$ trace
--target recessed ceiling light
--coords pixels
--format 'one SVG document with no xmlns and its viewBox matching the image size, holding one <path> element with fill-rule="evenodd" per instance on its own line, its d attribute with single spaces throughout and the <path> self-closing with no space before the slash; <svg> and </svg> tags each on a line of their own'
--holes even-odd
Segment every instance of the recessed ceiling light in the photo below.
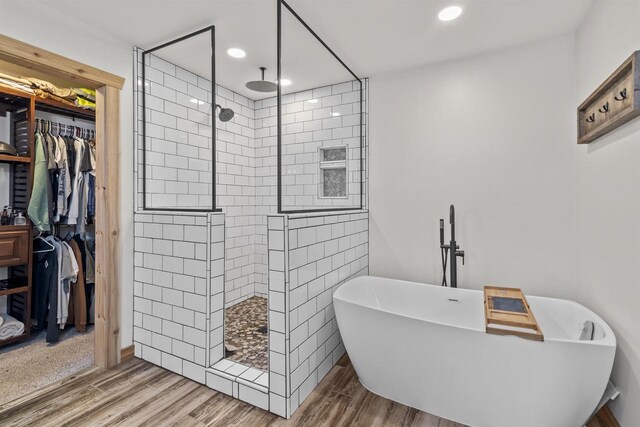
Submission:
<svg viewBox="0 0 640 427">
<path fill-rule="evenodd" d="M 228 55 L 235 58 L 243 58 L 246 56 L 246 52 L 243 50 L 239 48 L 231 48 L 227 50 Z"/>
<path fill-rule="evenodd" d="M 338 112 L 332 112 L 331 115 L 332 117 L 336 117 L 340 116 L 340 113 Z"/>
<path fill-rule="evenodd" d="M 292 84 L 291 80 L 284 78 L 282 78 L 281 81 L 282 86 L 288 86 Z"/>
<path fill-rule="evenodd" d="M 313 98 L 315 99 L 311 99 L 307 101 L 308 103 L 313 104 L 320 102 L 318 101 L 320 100 Z"/>
<path fill-rule="evenodd" d="M 197 98 L 193 98 L 189 100 L 191 101 L 189 102 L 195 103 L 193 104 L 202 105 L 206 103 L 202 100 L 196 99 Z"/>
<path fill-rule="evenodd" d="M 462 8 L 458 6 L 451 6 L 444 9 L 439 12 L 438 17 L 441 21 L 450 21 L 455 19 L 459 17 L 462 13 Z"/>
</svg>

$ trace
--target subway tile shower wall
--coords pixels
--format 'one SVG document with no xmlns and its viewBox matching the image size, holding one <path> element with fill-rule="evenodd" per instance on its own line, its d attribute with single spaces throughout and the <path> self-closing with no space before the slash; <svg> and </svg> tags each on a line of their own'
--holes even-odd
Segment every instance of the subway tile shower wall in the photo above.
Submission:
<svg viewBox="0 0 640 427">
<path fill-rule="evenodd" d="M 267 258 L 266 215 L 277 212 L 277 110 L 276 97 L 254 101 L 216 84 L 216 102 L 235 111 L 234 118 L 228 122 L 216 121 L 216 179 L 217 205 L 226 213 L 226 263 L 225 306 L 229 307 L 252 296 L 267 297 Z M 360 82 L 352 81 L 283 96 L 283 208 L 296 210 L 329 207 L 360 207 Z M 211 101 L 210 81 L 152 55 L 147 56 L 145 71 L 147 102 L 146 192 L 148 208 L 206 208 L 211 206 Z M 347 198 L 321 198 L 321 184 L 319 147 L 348 146 Z M 138 205 L 142 207 L 142 175 L 136 172 L 138 183 Z M 138 115 L 137 130 L 142 129 L 141 96 L 137 96 Z M 142 169 L 142 140 L 138 137 L 138 172 Z M 142 65 L 140 53 L 138 55 L 138 71 Z M 141 95 L 141 79 L 136 94 Z M 206 103 L 191 102 L 206 99 Z"/>
<path fill-rule="evenodd" d="M 303 210 L 323 208 L 360 208 L 361 174 L 360 133 L 361 105 L 366 106 L 367 80 L 363 80 L 363 104 L 360 103 L 360 82 L 352 81 L 290 94 L 282 95 L 282 205 L 284 210 Z M 273 206 L 277 201 L 277 99 L 273 97 L 255 102 L 256 176 L 258 203 L 263 206 Z M 320 167 L 320 147 L 340 147 L 347 146 L 347 179 L 346 198 L 324 198 L 322 194 Z M 362 129 L 366 129 L 367 114 L 364 108 Z M 366 138 L 363 138 L 364 157 L 366 158 Z"/>
<path fill-rule="evenodd" d="M 336 289 L 347 280 L 368 273 L 368 213 L 314 216 L 269 216 L 269 276 L 270 360 L 270 402 L 286 402 L 287 416 L 291 415 L 337 362 L 345 351 L 338 329 L 332 297 Z"/>
<path fill-rule="evenodd" d="M 212 193 L 212 143 L 211 82 L 151 54 L 145 57 L 146 129 L 147 143 L 146 148 L 146 203 L 148 208 L 209 209 L 213 206 Z"/>
<path fill-rule="evenodd" d="M 150 56 L 144 82 L 139 78 L 135 91 L 137 107 L 134 129 L 137 145 L 135 178 L 138 210 L 143 206 L 143 188 L 147 190 L 146 209 L 135 213 L 134 338 L 136 356 L 285 417 L 290 416 L 345 352 L 337 327 L 332 300 L 333 293 L 345 280 L 368 273 L 368 212 L 307 214 L 277 214 L 277 98 L 253 101 L 216 84 L 216 102 L 236 113 L 230 122 L 220 122 L 211 111 L 211 82 L 157 57 Z M 360 208 L 360 105 L 366 125 L 366 97 L 361 105 L 359 82 L 348 82 L 282 96 L 283 209 Z M 224 351 L 224 309 L 252 296 L 268 297 L 269 321 L 269 361 L 268 384 L 249 384 L 242 374 L 234 378 L 230 370 L 220 370 Z M 347 147 L 346 198 L 322 198 L 321 148 Z M 213 144 L 210 125 L 214 119 L 216 135 L 216 206 L 225 213 L 183 212 L 191 208 L 211 209 Z M 364 137 L 364 204 L 366 208 L 366 165 L 367 143 Z M 141 51 L 136 50 L 136 76 L 141 76 Z M 141 87 L 148 93 L 145 116 L 142 112 Z M 143 116 L 146 120 L 147 136 L 146 146 L 141 136 Z M 146 147 L 146 186 L 143 182 L 143 148 Z M 152 209 L 171 208 L 173 212 L 159 212 Z"/>
<path fill-rule="evenodd" d="M 147 145 L 146 150 L 146 175 L 147 208 L 210 209 L 212 205 L 211 99 L 211 81 L 150 54 L 145 60 L 146 118 Z M 223 208 L 226 215 L 226 270 L 225 303 L 227 307 L 253 296 L 266 297 L 267 287 L 266 252 L 259 249 L 263 242 L 265 233 L 258 232 L 255 174 L 254 101 L 216 84 L 216 103 L 235 112 L 232 121 L 222 122 L 214 115 L 216 125 L 217 177 L 217 206 Z M 138 139 L 138 170 L 142 169 L 142 139 Z M 142 96 L 139 83 L 137 96 L 139 107 L 138 117 L 141 121 Z M 141 174 L 137 183 L 140 191 L 143 187 Z M 138 204 L 142 205 L 142 193 L 138 191 Z M 141 56 L 137 67 L 142 68 Z M 138 130 L 143 125 L 138 122 Z"/>
<path fill-rule="evenodd" d="M 217 361 L 222 355 L 222 290 L 221 279 L 224 275 L 223 254 L 220 245 L 224 245 L 224 214 L 191 215 L 187 214 L 137 214 L 135 216 L 134 288 L 134 343 L 136 356 L 199 382 L 205 383 L 205 370 L 213 357 Z"/>
</svg>

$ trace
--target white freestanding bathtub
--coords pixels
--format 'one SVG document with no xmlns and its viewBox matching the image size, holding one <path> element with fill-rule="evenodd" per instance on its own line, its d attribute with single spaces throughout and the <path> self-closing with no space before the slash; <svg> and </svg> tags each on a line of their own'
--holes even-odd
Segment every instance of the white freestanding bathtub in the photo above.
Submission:
<svg viewBox="0 0 640 427">
<path fill-rule="evenodd" d="M 473 426 L 490 427 L 583 427 L 601 399 L 611 372 L 616 348 L 615 336 L 610 328 L 599 316 L 575 302 L 550 298 L 526 296 L 544 335 L 544 343 L 511 336 L 501 336 L 484 333 L 483 291 L 444 287 L 366 276 L 348 281 L 336 291 L 333 298 L 339 329 L 350 358 L 362 384 L 376 394 L 438 416 Z M 595 339 L 591 342 L 578 340 L 585 320 L 595 323 Z"/>
</svg>

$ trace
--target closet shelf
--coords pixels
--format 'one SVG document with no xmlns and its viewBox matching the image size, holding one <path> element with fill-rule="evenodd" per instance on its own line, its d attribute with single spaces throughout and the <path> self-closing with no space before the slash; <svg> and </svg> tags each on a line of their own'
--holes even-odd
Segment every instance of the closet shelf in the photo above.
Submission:
<svg viewBox="0 0 640 427">
<path fill-rule="evenodd" d="M 65 115 L 92 121 L 95 120 L 95 111 L 65 104 L 51 99 L 35 97 L 36 110 L 41 111 Z"/>
<path fill-rule="evenodd" d="M 25 285 L 25 286 L 0 290 L 0 296 L 4 296 L 14 294 L 20 293 L 24 293 L 28 292 L 28 286 Z"/>
<path fill-rule="evenodd" d="M 0 347 L 3 346 L 13 343 L 22 341 L 28 338 L 30 334 L 26 332 L 26 327 L 25 329 L 25 333 L 22 334 L 18 336 L 9 338 L 5 340 L 0 340 Z"/>
<path fill-rule="evenodd" d="M 29 230 L 33 227 L 29 224 L 26 225 L 1 225 L 0 228 L 0 232 L 12 231 Z"/>
<path fill-rule="evenodd" d="M 31 162 L 31 157 L 21 156 L 15 156 L 3 154 L 0 154 L 0 163 L 25 163 L 27 164 Z"/>
</svg>

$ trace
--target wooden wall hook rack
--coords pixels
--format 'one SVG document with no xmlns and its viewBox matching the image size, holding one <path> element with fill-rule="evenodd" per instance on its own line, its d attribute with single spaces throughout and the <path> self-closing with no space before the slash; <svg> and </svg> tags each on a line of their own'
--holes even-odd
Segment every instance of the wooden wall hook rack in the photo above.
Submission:
<svg viewBox="0 0 640 427">
<path fill-rule="evenodd" d="M 640 115 L 640 51 L 636 51 L 602 84 L 578 107 L 578 144 L 587 144 L 612 131 L 627 122 Z"/>
</svg>

